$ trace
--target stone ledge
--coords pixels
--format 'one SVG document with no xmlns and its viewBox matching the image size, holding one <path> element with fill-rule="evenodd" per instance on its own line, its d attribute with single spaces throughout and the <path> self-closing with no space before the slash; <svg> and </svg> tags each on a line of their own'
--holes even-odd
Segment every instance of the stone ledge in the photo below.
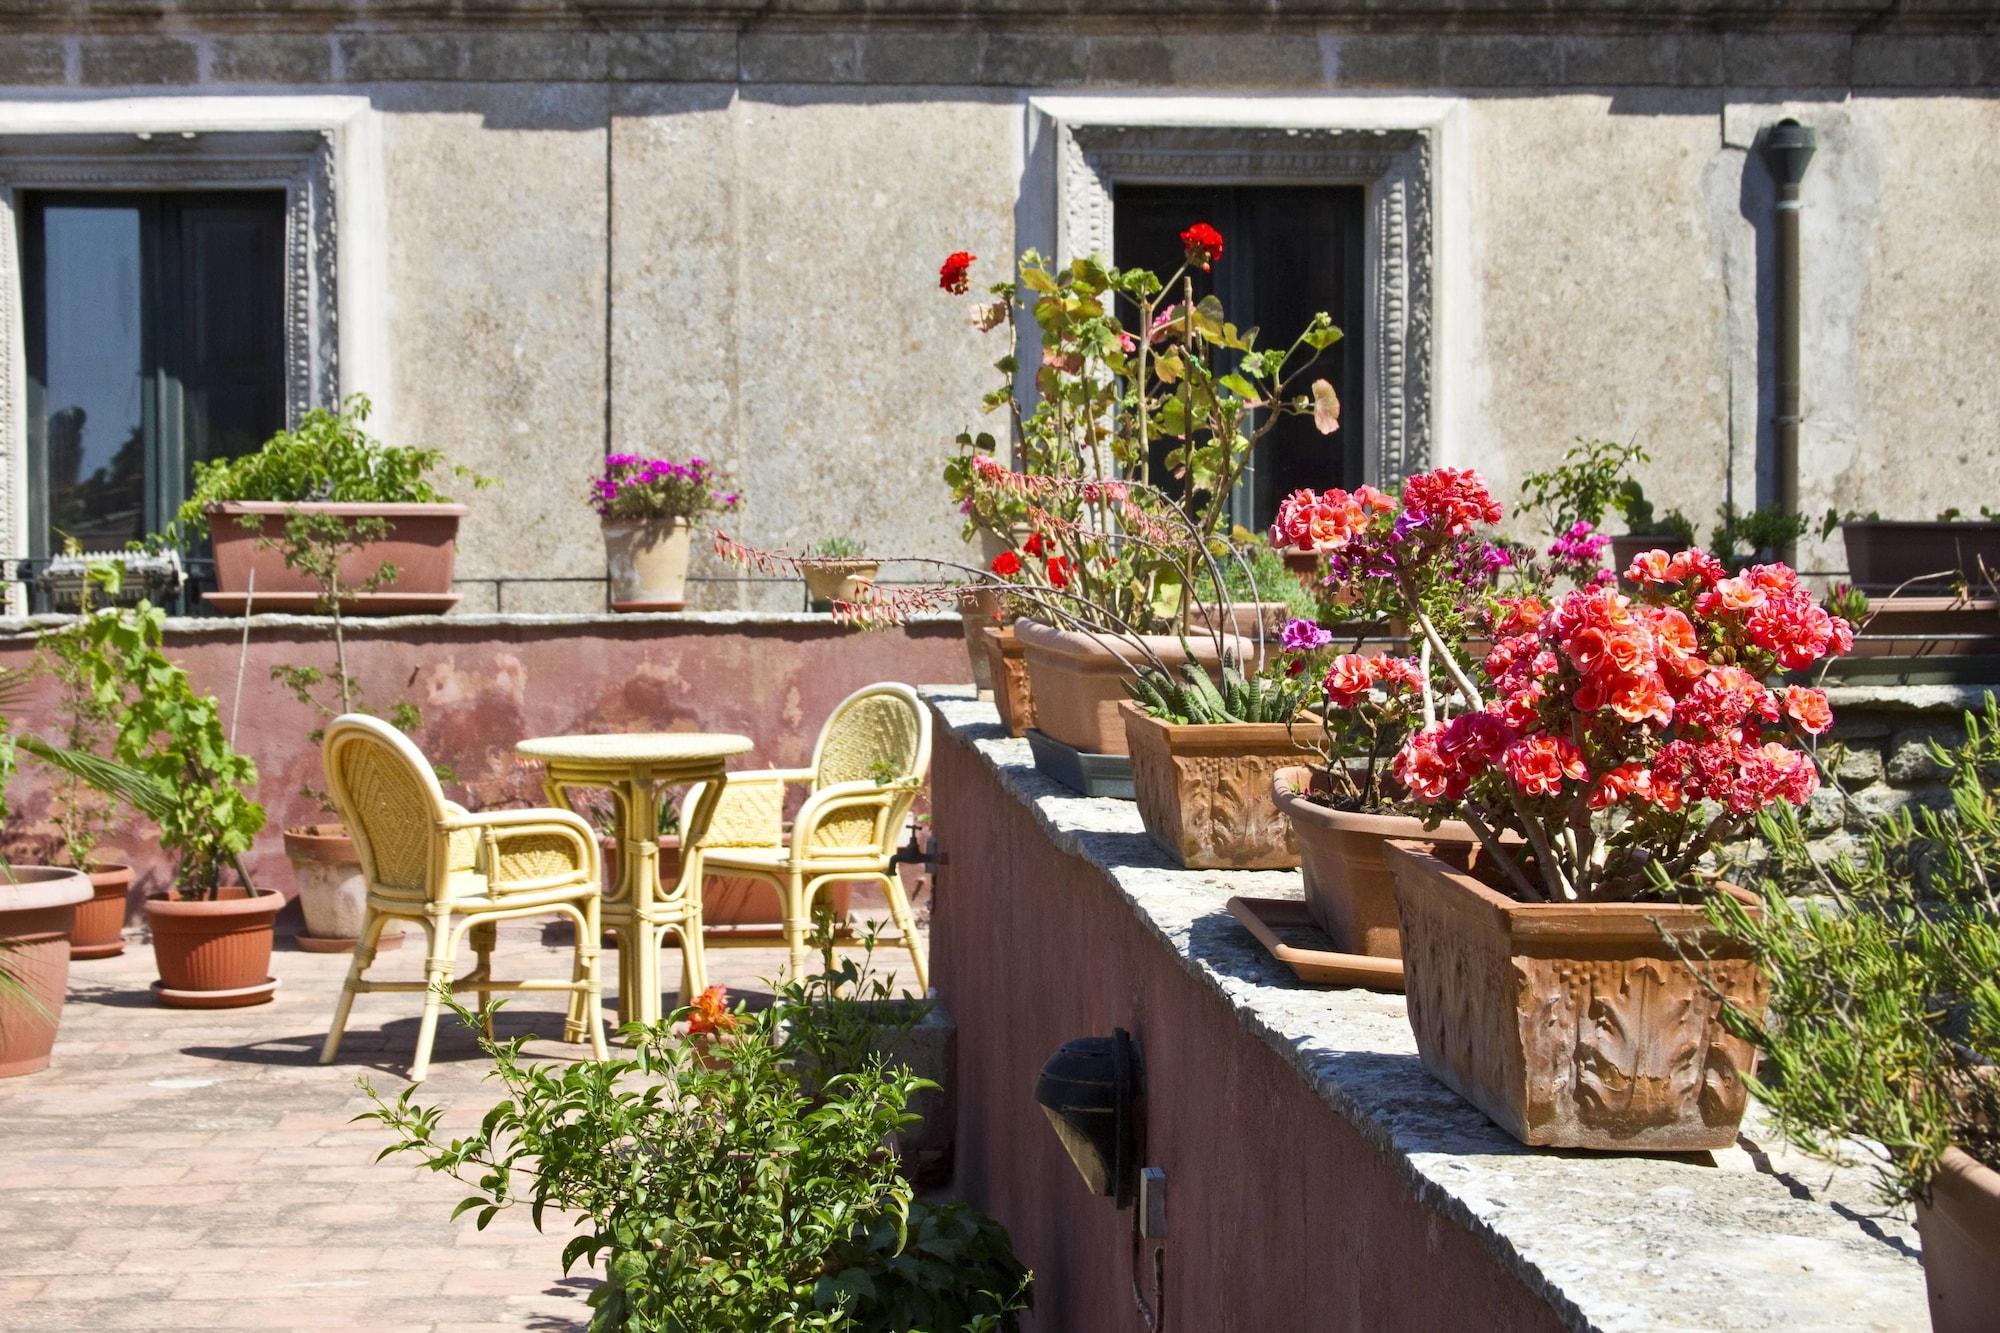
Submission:
<svg viewBox="0 0 2000 1333">
<path fill-rule="evenodd" d="M 847 634 L 870 632 L 836 623 L 829 614 L 804 612 L 709 611 L 664 613 L 479 613 L 446 615 L 352 616 L 343 618 L 347 634 L 364 637 L 373 631 L 462 630 L 540 628 L 559 630 L 637 628 L 706 630 L 785 629 L 816 629 Z M 250 617 L 169 617 L 164 625 L 169 635 L 209 634 L 301 629 L 330 632 L 334 618 L 320 615 L 263 614 Z M 0 638 L 31 635 L 44 627 L 71 623 L 76 617 L 61 615 L 0 617 Z M 955 613 L 929 612 L 911 616 L 907 626 L 919 632 L 947 627 L 956 633 L 962 623 Z"/>
<path fill-rule="evenodd" d="M 1244 1030 L 1290 1063 L 1330 1108 L 1347 1119 L 1407 1183 L 1414 1196 L 1464 1228 L 1572 1327 L 1583 1329 L 1923 1328 L 1928 1315 L 1915 1231 L 1900 1218 L 1879 1216 L 1863 1175 L 1800 1157 L 1783 1146 L 1754 1105 L 1738 1148 L 1707 1157 L 1615 1157 L 1524 1149 L 1421 1069 L 1400 995 L 1304 987 L 1221 912 L 1228 894 L 1297 898 L 1298 872 L 1192 872 L 1174 868 L 1150 846 L 1132 802 L 1079 798 L 1036 773 L 1025 742 L 1005 737 L 993 708 L 953 689 L 925 691 L 949 737 L 975 751 L 1059 849 L 1093 864 L 1183 967 L 1227 1003 Z"/>
</svg>

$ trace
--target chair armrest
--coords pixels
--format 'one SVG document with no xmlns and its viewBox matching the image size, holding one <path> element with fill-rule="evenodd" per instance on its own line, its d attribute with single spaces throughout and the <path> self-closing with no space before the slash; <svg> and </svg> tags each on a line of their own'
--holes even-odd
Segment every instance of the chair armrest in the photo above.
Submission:
<svg viewBox="0 0 2000 1333">
<path fill-rule="evenodd" d="M 894 852 L 893 846 L 886 846 L 885 824 L 892 822 L 899 807 L 906 810 L 924 784 L 921 778 L 911 777 L 887 783 L 863 780 L 831 784 L 814 790 L 798 813 L 792 829 L 791 850 L 793 863 L 800 864 L 819 854 L 874 853 L 886 858 Z M 867 831 L 858 839 L 847 835 L 860 832 L 862 818 L 868 821 Z"/>
<path fill-rule="evenodd" d="M 724 781 L 700 843 L 705 847 L 775 847 L 783 842 L 783 811 L 787 783 L 809 783 L 813 775 L 810 769 L 767 769 L 729 773 Z M 711 784 L 698 782 L 687 791 L 680 808 L 681 827 L 685 836 Z"/>
<path fill-rule="evenodd" d="M 474 831 L 479 837 L 478 867 L 484 871 L 492 894 L 528 892 L 564 886 L 583 876 L 595 882 L 602 878 L 601 858 L 596 834 L 582 818 L 569 810 L 549 808 L 497 811 L 460 815 L 454 814 L 439 823 L 441 834 Z"/>
</svg>

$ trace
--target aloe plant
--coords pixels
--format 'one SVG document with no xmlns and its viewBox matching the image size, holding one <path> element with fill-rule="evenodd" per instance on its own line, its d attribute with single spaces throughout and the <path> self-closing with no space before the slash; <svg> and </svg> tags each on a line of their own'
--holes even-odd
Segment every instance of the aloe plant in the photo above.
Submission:
<svg viewBox="0 0 2000 1333">
<path fill-rule="evenodd" d="M 1206 668 L 1192 659 L 1182 664 L 1179 681 L 1157 667 L 1144 667 L 1125 685 L 1134 700 L 1151 716 L 1179 724 L 1273 723 L 1290 722 L 1298 715 L 1308 696 L 1303 678 L 1244 676 L 1230 658 L 1223 658 L 1220 684 L 1211 678 Z"/>
</svg>

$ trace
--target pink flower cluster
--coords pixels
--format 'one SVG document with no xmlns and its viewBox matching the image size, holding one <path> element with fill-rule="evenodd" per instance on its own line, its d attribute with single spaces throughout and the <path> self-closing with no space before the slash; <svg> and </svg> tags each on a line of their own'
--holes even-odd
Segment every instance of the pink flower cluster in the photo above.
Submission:
<svg viewBox="0 0 2000 1333">
<path fill-rule="evenodd" d="M 1269 535 L 1273 548 L 1295 550 L 1324 554 L 1342 547 L 1366 530 L 1375 515 L 1393 512 L 1397 505 L 1390 496 L 1365 484 L 1351 493 L 1338 487 L 1317 493 L 1307 488 L 1293 492 L 1282 501 Z"/>
<path fill-rule="evenodd" d="M 1599 567 L 1602 553 L 1610 543 L 1610 536 L 1595 531 L 1593 525 L 1586 521 L 1578 521 L 1550 545 L 1547 554 L 1559 569 L 1582 581 L 1595 577 L 1609 582 L 1613 575 Z"/>
<path fill-rule="evenodd" d="M 590 498 L 600 517 L 622 519 L 696 518 L 709 513 L 734 511 L 742 501 L 740 495 L 719 489 L 720 475 L 703 458 L 695 457 L 684 463 L 624 453 L 607 454 L 602 474 L 591 482 Z"/>
<path fill-rule="evenodd" d="M 1329 706 L 1341 709 L 1353 709 L 1373 688 L 1380 687 L 1392 695 L 1405 691 L 1414 692 L 1423 689 L 1424 679 L 1419 665 L 1414 659 L 1346 653 L 1335 657 L 1322 682 L 1322 691 Z"/>
<path fill-rule="evenodd" d="M 1498 523 L 1502 516 L 1501 507 L 1486 487 L 1483 477 L 1475 470 L 1443 467 L 1409 478 L 1403 486 L 1403 504 L 1408 514 L 1417 524 L 1435 528 L 1451 536 L 1463 535 L 1477 525 Z"/>
</svg>

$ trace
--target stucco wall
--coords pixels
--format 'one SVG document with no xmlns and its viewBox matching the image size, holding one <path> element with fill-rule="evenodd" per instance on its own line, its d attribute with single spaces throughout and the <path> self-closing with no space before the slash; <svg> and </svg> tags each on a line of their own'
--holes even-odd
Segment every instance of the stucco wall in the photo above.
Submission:
<svg viewBox="0 0 2000 1333">
<path fill-rule="evenodd" d="M 1744 504 L 1768 492 L 1770 181 L 1752 145 L 1759 127 L 1790 113 L 1819 130 L 1820 152 L 1806 180 L 1804 502 L 1919 516 L 2000 497 L 2000 382 L 1987 368 L 2000 338 L 2000 249 L 1985 243 L 2000 167 L 2000 52 L 1990 35 L 1814 32 L 1555 35 L 1391 31 L 1299 5 L 1257 23 L 1189 15 L 1157 29 L 1066 27 L 1002 6 L 952 20 L 926 9 L 895 28 L 830 9 L 812 20 L 724 17 L 597 31 L 564 6 L 522 9 L 517 32 L 432 22 L 406 33 L 352 30 L 337 7 L 305 5 L 253 32 L 216 16 L 157 31 L 136 19 L 94 27 L 0 3 L 0 130 L 48 96 L 365 94 L 379 125 L 387 236 L 387 369 L 374 384 L 396 437 L 433 443 L 504 484 L 478 498 L 460 559 L 469 612 L 498 605 L 490 579 L 504 578 L 509 612 L 598 608 L 602 549 L 578 491 L 605 447 L 713 456 L 735 470 L 750 506 L 731 528 L 771 545 L 853 534 L 878 552 L 962 553 L 936 472 L 954 434 L 975 422 L 997 349 L 934 284 L 943 253 L 971 249 L 990 278 L 1050 213 L 1054 171 L 1023 156 L 1031 98 L 1047 91 L 1230 96 L 1238 111 L 1272 95 L 1357 107 L 1385 92 L 1456 100 L 1437 176 L 1454 209 L 1438 259 L 1437 458 L 1486 467 L 1504 493 L 1581 434 L 1640 439 L 1656 454 L 1649 490 L 1707 522 L 1729 483 Z M 790 608 L 796 586 L 703 582 L 697 604 Z M 1835 568 L 1839 552 L 1812 546 L 1806 563 Z M 703 554 L 697 574 L 732 579 Z"/>
</svg>

